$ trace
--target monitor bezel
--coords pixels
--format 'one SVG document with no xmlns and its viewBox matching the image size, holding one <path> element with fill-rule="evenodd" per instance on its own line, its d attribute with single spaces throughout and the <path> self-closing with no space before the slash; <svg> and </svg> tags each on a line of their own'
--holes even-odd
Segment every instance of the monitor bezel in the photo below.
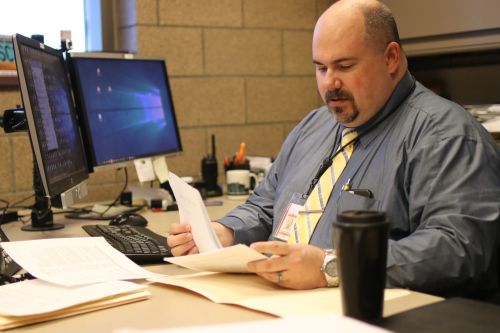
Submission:
<svg viewBox="0 0 500 333">
<path fill-rule="evenodd" d="M 18 73 L 18 77 L 22 103 L 24 108 L 28 126 L 28 134 L 34 157 L 36 163 L 36 167 L 40 175 L 45 197 L 54 197 L 74 188 L 84 181 L 89 178 L 88 168 L 82 168 L 77 170 L 72 174 L 60 180 L 53 182 L 49 181 L 46 162 L 41 148 L 38 131 L 34 116 L 25 75 L 25 70 L 22 59 L 22 53 L 19 46 L 23 45 L 56 56 L 63 67 L 66 74 L 64 78 L 64 84 L 67 88 L 68 96 L 68 102 L 72 123 L 77 132 L 84 164 L 88 164 L 81 134 L 76 117 L 75 105 L 73 99 L 73 91 L 71 87 L 65 61 L 61 52 L 33 39 L 18 34 L 12 36 L 15 53 L 15 60 Z"/>
<path fill-rule="evenodd" d="M 80 126 L 84 139 L 89 172 L 111 169 L 115 169 L 133 165 L 134 160 L 139 160 L 147 158 L 153 158 L 163 156 L 177 156 L 182 155 L 183 151 L 179 128 L 173 99 L 166 61 L 164 58 L 125 53 L 89 52 L 70 52 L 68 58 L 68 65 L 70 74 L 74 89 L 74 95 L 77 113 L 79 117 Z M 140 61 L 148 61 L 161 62 L 164 73 L 166 87 L 168 91 L 169 102 L 172 109 L 172 115 L 176 131 L 176 136 L 179 147 L 177 151 L 167 151 L 156 154 L 139 155 L 110 162 L 98 164 L 94 149 L 88 114 L 83 108 L 86 108 L 84 98 L 82 98 L 82 89 L 79 76 L 73 63 L 73 59 L 92 59 L 115 60 Z"/>
</svg>

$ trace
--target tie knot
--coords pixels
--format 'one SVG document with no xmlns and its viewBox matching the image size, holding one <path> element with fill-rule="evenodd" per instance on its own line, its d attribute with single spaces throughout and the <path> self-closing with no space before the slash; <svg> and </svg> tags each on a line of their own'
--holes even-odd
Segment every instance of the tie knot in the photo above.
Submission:
<svg viewBox="0 0 500 333">
<path fill-rule="evenodd" d="M 358 134 L 356 130 L 351 128 L 344 128 L 342 132 L 342 136 L 341 145 L 344 146 L 353 140 L 358 136 Z"/>
</svg>

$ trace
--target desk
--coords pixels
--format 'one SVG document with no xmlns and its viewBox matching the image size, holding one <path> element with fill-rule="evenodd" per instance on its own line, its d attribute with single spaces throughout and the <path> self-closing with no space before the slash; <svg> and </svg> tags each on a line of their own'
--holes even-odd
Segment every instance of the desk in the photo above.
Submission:
<svg viewBox="0 0 500 333">
<path fill-rule="evenodd" d="M 230 305 L 216 304 L 195 293 L 183 289 L 150 283 L 151 298 L 148 300 L 80 315 L 19 328 L 8 332 L 35 332 L 39 333 L 50 332 L 111 332 L 116 329 L 130 327 L 140 329 L 148 329 L 225 323 L 241 321 L 259 320 L 273 318 L 273 316 L 239 307 Z M 103 223 L 103 221 L 65 220 L 62 215 L 56 215 L 56 222 L 64 223 L 65 228 L 55 231 L 33 232 L 20 231 L 21 223 L 17 222 L 3 225 L 2 227 L 10 240 L 25 240 L 45 238 L 74 237 L 88 236 L 80 226 L 87 224 Z M 384 316 L 397 313 L 423 305 L 433 303 L 441 299 L 434 296 L 413 292 L 409 295 L 388 301 L 384 305 Z M 169 224 L 178 221 L 178 212 L 167 212 L 153 213 L 149 211 L 143 214 L 149 221 L 148 227 L 158 234 L 166 234 Z M 192 271 L 167 264 L 146 265 L 144 267 L 152 271 L 163 274 L 186 274 Z M 216 219 L 222 216 L 231 209 L 242 202 L 234 200 L 224 200 L 224 205 L 207 207 L 211 218 Z"/>
</svg>

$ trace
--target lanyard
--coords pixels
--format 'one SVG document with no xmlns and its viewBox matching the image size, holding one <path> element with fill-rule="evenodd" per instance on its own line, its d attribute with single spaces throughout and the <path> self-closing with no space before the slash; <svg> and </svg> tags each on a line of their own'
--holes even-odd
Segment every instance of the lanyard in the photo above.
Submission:
<svg viewBox="0 0 500 333">
<path fill-rule="evenodd" d="M 336 130 L 335 141 L 329 156 L 324 159 L 321 164 L 317 172 L 311 182 L 308 191 L 302 195 L 303 198 L 307 198 L 313 190 L 322 175 L 332 164 L 334 158 L 348 146 L 351 144 L 356 144 L 359 140 L 362 137 L 368 133 L 372 130 L 379 124 L 386 120 L 390 116 L 395 113 L 391 111 L 386 114 L 379 119 L 368 125 L 368 127 L 360 132 L 357 137 L 342 145 L 338 150 L 334 150 L 337 145 L 340 124 L 337 122 L 335 126 Z M 406 96 L 410 93 L 415 89 L 416 85 L 414 80 L 409 87 Z M 396 110 L 403 102 L 407 98 L 405 97 L 394 106 L 392 110 Z"/>
<path fill-rule="evenodd" d="M 345 144 L 339 147 L 339 149 L 335 150 L 336 144 L 338 140 L 339 124 L 338 122 L 335 127 L 337 127 L 334 144 L 330 153 L 329 156 L 324 159 L 323 160 L 317 172 L 311 182 L 308 190 L 303 197 L 309 196 L 318 182 L 323 173 L 332 165 L 333 159 L 347 147 L 351 144 L 355 144 L 359 139 L 361 135 L 359 135 Z M 363 131 L 363 135 L 368 131 Z"/>
</svg>

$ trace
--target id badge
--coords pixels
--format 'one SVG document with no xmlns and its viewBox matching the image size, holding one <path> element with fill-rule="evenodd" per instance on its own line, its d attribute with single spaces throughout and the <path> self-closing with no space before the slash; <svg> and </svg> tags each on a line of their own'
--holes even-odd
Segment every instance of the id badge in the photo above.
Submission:
<svg viewBox="0 0 500 333">
<path fill-rule="evenodd" d="M 284 213 L 274 234 L 274 238 L 287 242 L 290 236 L 293 231 L 296 224 L 299 216 L 299 212 L 304 210 L 304 205 L 306 200 L 303 194 L 295 193 L 292 197 Z"/>
</svg>

